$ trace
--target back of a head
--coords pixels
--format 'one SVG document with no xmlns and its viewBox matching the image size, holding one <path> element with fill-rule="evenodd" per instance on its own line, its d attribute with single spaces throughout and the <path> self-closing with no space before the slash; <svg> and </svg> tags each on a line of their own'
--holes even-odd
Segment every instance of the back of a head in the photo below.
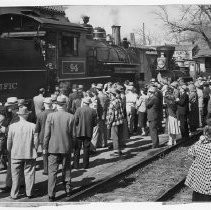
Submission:
<svg viewBox="0 0 211 210">
<path fill-rule="evenodd" d="M 44 88 L 40 88 L 39 90 L 39 94 L 44 94 L 45 93 L 45 89 Z"/>
</svg>

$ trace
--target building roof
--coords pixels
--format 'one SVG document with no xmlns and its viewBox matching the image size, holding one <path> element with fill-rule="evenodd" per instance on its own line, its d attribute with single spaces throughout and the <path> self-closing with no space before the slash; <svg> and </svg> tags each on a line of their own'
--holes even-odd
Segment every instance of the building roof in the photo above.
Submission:
<svg viewBox="0 0 211 210">
<path fill-rule="evenodd" d="M 199 49 L 197 53 L 193 58 L 207 57 L 211 57 L 211 49 Z"/>
<path fill-rule="evenodd" d="M 194 47 L 196 45 L 190 44 L 192 45 L 175 45 L 175 51 L 191 51 Z"/>
</svg>

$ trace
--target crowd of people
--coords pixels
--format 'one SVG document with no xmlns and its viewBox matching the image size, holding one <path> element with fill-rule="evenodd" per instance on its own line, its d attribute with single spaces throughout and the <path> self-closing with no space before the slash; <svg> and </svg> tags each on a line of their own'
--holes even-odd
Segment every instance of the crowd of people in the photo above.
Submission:
<svg viewBox="0 0 211 210">
<path fill-rule="evenodd" d="M 41 147 L 43 159 L 43 175 L 48 175 L 48 191 L 49 201 L 54 201 L 56 192 L 56 176 L 60 162 L 62 165 L 62 176 L 64 188 L 67 196 L 70 196 L 71 190 L 71 168 L 78 169 L 79 165 L 81 149 L 83 145 L 83 168 L 88 170 L 90 155 L 95 155 L 98 148 L 103 148 L 108 147 L 113 150 L 111 156 L 119 158 L 124 154 L 124 149 L 127 145 L 127 140 L 132 134 L 150 135 L 152 142 L 152 148 L 159 148 L 159 134 L 166 132 L 169 136 L 168 146 L 175 145 L 177 136 L 181 135 L 183 139 L 188 139 L 190 132 L 195 132 L 198 127 L 203 127 L 211 116 L 211 82 L 206 78 L 199 77 L 195 82 L 186 83 L 181 79 L 170 83 L 166 79 L 162 83 L 153 79 L 139 90 L 135 88 L 133 82 L 125 81 L 125 84 L 118 83 L 92 84 L 89 90 L 85 91 L 83 85 L 73 85 L 71 93 L 66 93 L 64 89 L 57 86 L 51 95 L 45 96 L 45 89 L 41 88 L 38 95 L 33 98 L 33 106 L 30 111 L 25 100 L 14 97 L 8 98 L 6 103 L 0 105 L 0 170 L 7 169 L 7 174 L 5 182 L 5 187 L 1 189 L 4 192 L 10 192 L 11 199 L 18 199 L 20 187 L 25 183 L 26 195 L 30 199 L 33 195 L 33 188 L 35 180 L 36 159 L 38 156 L 38 147 Z M 108 140 L 112 140 L 112 144 L 108 144 Z M 165 129 L 162 124 L 165 119 Z"/>
</svg>

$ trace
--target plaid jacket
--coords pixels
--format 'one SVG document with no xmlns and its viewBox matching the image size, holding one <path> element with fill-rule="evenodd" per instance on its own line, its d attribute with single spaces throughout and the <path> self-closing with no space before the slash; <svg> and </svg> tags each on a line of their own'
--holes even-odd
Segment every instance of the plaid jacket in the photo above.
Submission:
<svg viewBox="0 0 211 210">
<path fill-rule="evenodd" d="M 200 140 L 196 143 L 189 149 L 188 154 L 194 158 L 194 160 L 189 170 L 186 180 L 185 184 L 195 191 L 202 194 L 211 195 L 211 143 L 209 140 L 208 142 Z"/>
<path fill-rule="evenodd" d="M 107 121 L 107 125 L 111 127 L 112 126 L 116 126 L 122 124 L 123 124 L 124 115 L 123 113 L 123 109 L 122 105 L 121 100 L 116 98 L 112 101 L 110 101 L 110 102 L 107 113 L 107 118 L 106 116 Z"/>
</svg>

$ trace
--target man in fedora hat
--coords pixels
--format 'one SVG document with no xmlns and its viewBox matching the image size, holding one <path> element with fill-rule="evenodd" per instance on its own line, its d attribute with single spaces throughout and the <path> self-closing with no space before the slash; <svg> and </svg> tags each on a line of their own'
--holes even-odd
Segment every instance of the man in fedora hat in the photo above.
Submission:
<svg viewBox="0 0 211 210">
<path fill-rule="evenodd" d="M 109 100 L 108 96 L 104 93 L 103 92 L 103 84 L 97 84 L 96 88 L 98 93 L 99 103 L 100 101 L 98 111 L 100 134 L 100 145 L 103 147 L 107 147 L 107 132 L 106 119 L 107 109 L 109 104 Z"/>
<path fill-rule="evenodd" d="M 8 126 L 1 126 L 0 131 L 0 132 L 6 135 L 8 134 L 9 126 L 13 124 L 14 123 L 18 122 L 20 119 L 17 113 L 18 109 L 18 98 L 16 97 L 9 97 L 4 105 L 6 110 L 6 119 L 8 123 Z M 1 187 L 2 192 L 10 192 L 12 185 L 11 167 L 11 159 L 10 152 L 8 152 L 7 155 L 8 162 L 7 171 L 6 179 L 5 184 L 6 186 L 2 188 Z M 23 177 L 22 175 L 21 177 Z M 23 179 L 22 180 L 23 182 Z"/>
<path fill-rule="evenodd" d="M 63 173 L 62 179 L 65 191 L 67 196 L 70 196 L 71 188 L 71 175 L 70 177 L 71 169 L 70 164 L 71 158 L 72 146 L 73 126 L 74 116 L 66 111 L 67 102 L 66 97 L 58 96 L 57 99 L 57 111 L 55 112 L 49 113 L 46 120 L 44 137 L 43 146 L 43 154 L 49 154 L 48 157 L 48 191 L 49 201 L 54 201 L 55 199 L 56 176 L 59 164 L 62 163 L 62 175 Z"/>
<path fill-rule="evenodd" d="M 39 112 L 40 113 L 43 109 L 43 105 L 45 90 L 44 88 L 40 88 L 39 90 L 39 94 L 33 98 L 35 112 L 36 118 Z"/>
<path fill-rule="evenodd" d="M 54 111 L 56 111 L 57 102 L 57 98 L 58 96 L 54 94 L 52 94 L 51 97 L 52 105 L 51 109 Z"/>
<path fill-rule="evenodd" d="M 25 181 L 26 187 L 26 194 L 28 198 L 32 198 L 32 193 L 33 187 L 35 180 L 35 170 L 38 144 L 38 140 L 35 135 L 35 124 L 28 122 L 27 118 L 30 113 L 27 108 L 23 106 L 19 108 L 18 114 L 20 119 L 19 121 L 9 126 L 8 136 L 7 141 L 7 149 L 11 154 L 11 163 L 12 183 L 12 187 L 10 195 L 12 199 L 17 199 L 19 195 L 20 181 L 21 176 L 24 170 Z"/>
<path fill-rule="evenodd" d="M 150 134 L 152 141 L 152 148 L 156 148 L 159 147 L 158 127 L 158 126 L 160 106 L 159 103 L 160 103 L 158 97 L 154 94 L 156 94 L 156 89 L 154 86 L 150 86 L 148 90 L 148 95 L 147 93 L 148 98 L 146 101 L 147 114 L 147 118 L 149 123 L 149 128 Z"/>
<path fill-rule="evenodd" d="M 35 132 L 38 135 L 39 143 L 41 146 L 43 152 L 43 141 L 44 137 L 45 125 L 48 114 L 53 112 L 52 107 L 52 99 L 50 97 L 48 97 L 43 100 L 44 105 L 44 111 L 40 112 L 37 116 L 37 118 Z M 47 154 L 43 154 L 43 167 L 44 169 L 43 174 L 46 175 L 48 174 L 48 168 L 47 170 L 48 162 L 48 158 Z"/>
<path fill-rule="evenodd" d="M 187 93 L 187 87 L 186 85 L 182 85 L 180 89 L 180 97 L 176 99 L 177 109 L 177 113 L 178 119 L 180 122 L 180 126 L 181 134 L 183 138 L 188 138 L 189 136 L 189 131 L 187 118 L 189 113 L 189 97 Z"/>
<path fill-rule="evenodd" d="M 83 156 L 83 168 L 87 169 L 88 167 L 89 169 L 89 156 L 91 143 L 91 139 L 93 134 L 93 129 L 97 124 L 97 112 L 89 106 L 92 102 L 90 97 L 84 97 L 82 106 L 76 110 L 75 117 L 75 134 L 76 140 L 75 144 L 74 157 L 74 168 L 76 169 L 79 167 L 80 151 L 83 143 L 83 151 L 84 149 Z"/>
<path fill-rule="evenodd" d="M 121 148 L 123 136 L 123 128 L 124 118 L 123 107 L 120 99 L 118 98 L 117 97 L 117 93 L 116 89 L 112 88 L 110 91 L 111 99 L 110 97 L 110 102 L 107 113 L 107 128 L 110 129 L 111 129 L 111 138 L 113 142 L 113 149 L 114 153 L 110 155 L 112 156 L 117 157 L 120 157 L 122 154 Z"/>
</svg>

